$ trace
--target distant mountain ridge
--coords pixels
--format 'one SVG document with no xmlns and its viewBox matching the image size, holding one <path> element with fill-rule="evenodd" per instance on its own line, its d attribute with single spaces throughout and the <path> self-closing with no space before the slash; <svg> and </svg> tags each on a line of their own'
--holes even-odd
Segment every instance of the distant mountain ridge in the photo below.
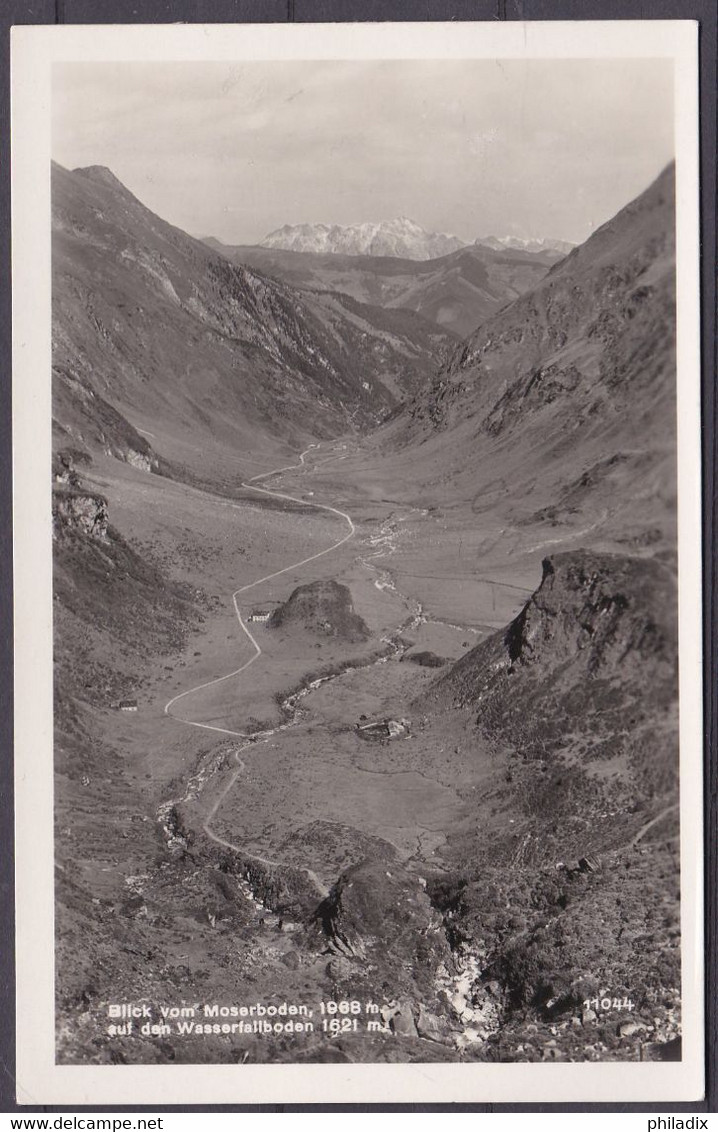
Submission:
<svg viewBox="0 0 718 1132">
<path fill-rule="evenodd" d="M 440 257 L 465 247 L 466 242 L 451 234 L 428 232 L 410 218 L 400 217 L 389 221 L 369 222 L 348 226 L 307 223 L 298 225 L 285 225 L 268 234 L 260 243 L 261 247 L 322 254 L 389 256 L 421 261 Z"/>
<path fill-rule="evenodd" d="M 474 331 L 481 322 L 539 282 L 557 259 L 557 253 L 520 252 L 513 249 L 495 250 L 479 244 L 470 245 L 436 259 L 420 261 L 392 256 L 323 254 L 257 246 L 226 246 L 211 237 L 203 242 L 235 263 L 250 268 L 304 291 L 340 293 L 362 303 L 390 311 L 416 312 L 427 326 L 464 337 Z"/>
<path fill-rule="evenodd" d="M 474 244 L 491 248 L 498 251 L 507 249 L 534 253 L 553 254 L 557 260 L 570 253 L 576 245 L 566 240 L 551 238 L 524 238 L 513 236 L 505 236 L 499 237 L 491 235 L 477 238 Z"/>
<path fill-rule="evenodd" d="M 263 248 L 324 255 L 387 257 L 424 261 L 443 257 L 473 245 L 452 234 L 427 231 L 414 221 L 406 217 L 399 217 L 389 221 L 369 222 L 345 226 L 320 223 L 287 224 L 269 233 L 258 246 Z M 495 251 L 517 251 L 550 256 L 553 263 L 567 254 L 577 245 L 565 240 L 553 238 L 525 238 L 512 235 L 476 237 L 473 246 L 487 247 Z M 204 242 L 219 249 L 221 244 L 209 236 Z"/>
</svg>

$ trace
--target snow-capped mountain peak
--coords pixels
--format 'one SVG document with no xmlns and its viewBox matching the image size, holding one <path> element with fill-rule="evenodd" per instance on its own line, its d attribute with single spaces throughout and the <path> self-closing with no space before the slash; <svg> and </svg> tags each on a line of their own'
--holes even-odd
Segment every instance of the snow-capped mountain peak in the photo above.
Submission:
<svg viewBox="0 0 718 1132">
<path fill-rule="evenodd" d="M 505 250 L 513 250 L 537 253 L 553 252 L 563 256 L 568 254 L 575 245 L 565 240 L 548 238 L 524 238 L 510 235 L 499 237 L 491 235 L 477 238 L 475 243 L 498 251 Z"/>
<path fill-rule="evenodd" d="M 349 226 L 317 224 L 285 225 L 268 234 L 259 246 L 270 248 L 321 254 L 384 256 L 416 260 L 427 260 L 449 254 L 465 246 L 465 242 L 457 237 L 449 234 L 428 232 L 414 221 L 404 216 L 387 221 L 363 223 Z"/>
</svg>

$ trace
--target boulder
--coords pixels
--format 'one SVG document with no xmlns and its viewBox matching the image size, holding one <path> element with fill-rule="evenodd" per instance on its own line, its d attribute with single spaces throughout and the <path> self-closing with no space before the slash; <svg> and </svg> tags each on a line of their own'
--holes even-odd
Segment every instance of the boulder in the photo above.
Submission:
<svg viewBox="0 0 718 1132">
<path fill-rule="evenodd" d="M 418 1036 L 425 1039 L 443 1044 L 452 1044 L 452 1038 L 449 1024 L 446 1019 L 427 1010 L 425 1006 L 420 1004 L 416 1025 Z"/>
<path fill-rule="evenodd" d="M 376 968 L 385 984 L 397 992 L 413 990 L 418 986 L 433 987 L 436 972 L 441 963 L 451 963 L 450 952 L 441 921 L 418 877 L 397 863 L 380 860 L 364 860 L 344 871 L 316 912 L 315 919 L 329 948 L 337 954 Z"/>
<path fill-rule="evenodd" d="M 390 1027 L 393 1033 L 399 1036 L 408 1037 L 419 1037 L 411 1008 L 409 1004 L 403 1003 L 392 1016 L 390 1020 Z"/>
</svg>

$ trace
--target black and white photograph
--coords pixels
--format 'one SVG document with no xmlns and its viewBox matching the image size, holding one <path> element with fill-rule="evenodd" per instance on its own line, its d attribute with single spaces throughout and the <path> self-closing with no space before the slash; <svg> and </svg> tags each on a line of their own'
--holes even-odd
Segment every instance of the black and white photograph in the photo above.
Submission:
<svg viewBox="0 0 718 1132">
<path fill-rule="evenodd" d="M 453 1081 L 451 1100 L 492 1098 L 506 1067 L 537 1084 L 559 1062 L 566 1085 L 601 1066 L 622 1096 L 646 1083 L 680 1097 L 700 1088 L 699 830 L 685 812 L 700 802 L 700 685 L 696 129 L 689 92 L 695 84 L 695 25 L 644 23 L 631 40 L 631 25 L 575 28 L 505 29 L 366 28 L 347 51 L 348 31 L 304 28 L 292 55 L 288 28 L 265 30 L 254 53 L 249 29 L 172 29 L 184 53 L 144 28 L 112 50 L 111 29 L 46 29 L 43 133 L 15 173 L 48 206 L 39 233 L 46 279 L 18 243 L 16 277 L 27 280 L 15 333 L 23 384 L 16 444 L 33 476 L 32 522 L 45 524 L 36 557 L 26 554 L 24 584 L 48 649 L 20 643 L 19 850 L 21 868 L 52 871 L 42 904 L 30 878 L 19 919 L 20 992 L 41 996 L 53 1070 L 131 1073 L 148 1066 L 180 1097 L 188 1074 L 231 1068 L 235 1100 L 265 1066 L 323 1081 L 353 1081 L 365 1101 L 417 1064 L 430 1082 Z M 30 813 L 39 800 L 49 833 L 35 855 Z M 22 348 L 34 317 L 40 328 L 32 372 Z M 33 79 L 20 54 L 18 106 Z M 32 225 L 29 205 L 16 201 L 19 233 Z M 78 1099 L 67 1084 L 48 1099 Z M 31 802 L 24 777 L 42 782 Z"/>
</svg>

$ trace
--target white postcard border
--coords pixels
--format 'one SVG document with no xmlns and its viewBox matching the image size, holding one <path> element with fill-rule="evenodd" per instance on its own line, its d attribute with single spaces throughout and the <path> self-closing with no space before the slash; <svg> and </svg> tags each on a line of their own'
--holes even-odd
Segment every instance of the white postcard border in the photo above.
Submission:
<svg viewBox="0 0 718 1132">
<path fill-rule="evenodd" d="M 703 1096 L 704 1068 L 703 1040 L 702 749 L 701 526 L 697 24 L 689 21 L 524 23 L 181 25 L 19 27 L 12 32 L 13 306 L 13 411 L 15 615 L 15 746 L 17 926 L 17 1095 L 20 1104 L 168 1104 L 462 1102 L 621 1102 L 696 1100 Z M 252 1065 L 66 1066 L 55 1065 L 52 735 L 52 579 L 50 481 L 50 80 L 54 61 L 216 61 L 240 59 L 463 59 L 472 58 L 673 58 L 675 66 L 677 205 L 680 697 L 682 926 L 684 1059 L 681 1063 Z"/>
</svg>

